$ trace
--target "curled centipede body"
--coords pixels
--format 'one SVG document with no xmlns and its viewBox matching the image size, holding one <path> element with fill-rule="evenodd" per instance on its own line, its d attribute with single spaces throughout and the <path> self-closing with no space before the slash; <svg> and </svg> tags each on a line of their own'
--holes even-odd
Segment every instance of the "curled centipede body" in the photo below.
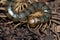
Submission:
<svg viewBox="0 0 60 40">
<path fill-rule="evenodd" d="M 51 11 L 50 8 L 45 3 L 35 2 L 36 3 L 30 4 L 30 6 L 23 11 L 19 13 L 17 13 L 13 11 L 12 7 L 11 7 L 11 3 L 10 6 L 8 7 L 8 13 L 12 18 L 16 18 L 16 20 L 17 20 L 21 22 L 21 21 L 26 19 L 28 24 L 31 25 L 30 27 L 32 27 L 36 29 L 40 29 L 41 26 L 38 27 L 37 25 L 43 24 L 43 26 L 44 27 L 43 30 L 45 30 L 45 28 L 47 27 L 47 24 L 46 25 L 42 23 L 47 23 L 50 19 L 51 18 Z M 28 29 L 31 31 L 31 30 L 34 31 L 28 27 Z M 37 12 L 37 13 L 34 13 Z M 36 26 L 37 26 L 37 27 Z M 36 27 L 36 28 L 35 27 Z"/>
<path fill-rule="evenodd" d="M 10 15 L 14 18 L 19 19 L 19 21 L 25 18 L 27 18 L 27 16 L 28 16 L 37 10 L 41 10 L 42 8 L 42 11 L 46 14 L 44 15 L 48 15 L 44 17 L 47 18 L 51 15 L 50 10 L 47 6 L 43 6 L 46 4 L 42 3 L 44 4 L 40 3 L 36 2 L 38 3 L 34 3 L 28 8 L 22 12 L 20 13 L 13 12 L 11 5 L 8 7 L 8 11 Z M 45 9 L 45 7 L 46 7 L 46 8 Z"/>
</svg>

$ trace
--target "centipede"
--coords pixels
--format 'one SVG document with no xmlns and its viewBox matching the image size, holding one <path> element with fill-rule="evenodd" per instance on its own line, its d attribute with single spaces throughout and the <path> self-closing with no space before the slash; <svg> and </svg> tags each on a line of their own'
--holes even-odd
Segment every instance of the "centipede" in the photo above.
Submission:
<svg viewBox="0 0 60 40">
<path fill-rule="evenodd" d="M 13 37 L 13 40 L 14 40 L 14 38 L 15 36 L 13 37 L 12 35 L 17 35 L 22 38 L 19 38 L 18 40 L 21 39 L 21 40 L 24 39 L 25 40 L 26 37 L 25 36 L 26 35 L 27 37 L 29 36 L 31 38 L 30 36 L 34 34 L 34 35 L 37 35 L 38 36 L 38 40 L 43 40 L 44 38 L 42 37 L 49 36 L 50 34 L 48 33 L 51 32 L 56 37 L 56 40 L 59 40 L 59 35 L 58 35 L 59 34 L 54 31 L 51 29 L 52 28 L 52 26 L 54 27 L 54 25 L 60 25 L 60 20 L 59 20 L 59 16 L 57 17 L 57 16 L 59 13 L 54 13 L 52 12 L 51 7 L 48 6 L 45 2 L 39 2 L 38 0 L 37 1 L 36 0 L 33 1 L 33 0 L 30 1 L 30 0 L 28 1 L 28 0 L 16 0 L 14 1 L 14 0 L 7 0 L 5 4 L 2 4 L 0 3 L 1 7 L 4 8 L 5 10 L 2 10 L 2 11 L 0 10 L 2 12 L 4 13 L 5 16 L 2 18 L 1 16 L 0 19 L 4 19 L 0 21 L 4 21 L 4 22 L 7 21 L 6 19 L 10 19 L 8 21 L 10 21 L 10 22 L 7 22 L 5 23 L 5 26 L 7 25 L 7 26 L 10 25 L 14 27 L 6 27 L 6 28 L 5 27 L 3 28 L 3 27 L 1 27 L 2 29 L 1 30 L 5 31 L 5 29 L 8 30 L 8 33 L 6 35 L 8 34 L 10 36 L 11 39 Z M 32 33 L 32 34 L 29 34 L 26 32 L 26 30 Z M 49 32 L 46 31 L 49 30 Z M 8 3 L 7 5 L 6 3 Z M 6 28 L 8 28 L 8 29 L 6 29 Z M 21 30 L 23 30 L 22 32 Z M 12 31 L 14 31 L 13 33 Z M 15 34 L 14 32 L 16 32 Z M 11 34 L 9 34 L 10 32 Z M 25 35 L 24 33 L 26 33 Z M 30 40 L 32 40 L 32 39 L 30 39 Z M 22 26 L 24 26 L 22 27 Z M 24 28 L 26 28 L 24 29 Z M 11 31 L 11 30 L 13 30 Z M 27 39 L 29 39 L 27 38 Z M 32 2 L 31 1 L 32 1 Z M 5 20 L 5 21 L 4 21 Z M 4 28 L 5 28 L 5 29 Z M 20 32 L 20 33 L 19 33 Z M 17 33 L 17 34 L 16 34 Z M 42 35 L 41 35 L 42 34 Z M 10 35 L 11 35 L 11 36 Z M 44 36 L 43 36 L 44 35 Z M 24 37 L 25 37 L 25 38 Z M 7 39 L 8 40 L 8 39 Z"/>
<path fill-rule="evenodd" d="M 30 8 L 28 8 L 22 12 L 20 13 L 16 13 L 15 11 L 15 13 L 10 9 L 12 9 L 11 4 L 8 8 L 8 11 L 11 16 L 15 18 L 18 18 L 19 20 L 19 21 L 23 19 L 29 15 L 31 14 L 38 9 L 38 10 L 42 10 L 39 8 L 43 8 L 42 9 L 45 14 L 46 15 L 47 13 L 47 16 L 45 16 L 45 18 L 50 18 L 48 16 L 50 16 L 51 15 L 50 10 L 47 6 L 44 5 L 46 4 L 38 3 L 39 2 L 31 4 Z M 45 6 L 46 8 L 44 10 L 44 8 Z M 41 6 L 40 7 L 40 5 L 41 5 Z M 44 6 L 44 7 L 43 7 L 43 6 Z"/>
</svg>

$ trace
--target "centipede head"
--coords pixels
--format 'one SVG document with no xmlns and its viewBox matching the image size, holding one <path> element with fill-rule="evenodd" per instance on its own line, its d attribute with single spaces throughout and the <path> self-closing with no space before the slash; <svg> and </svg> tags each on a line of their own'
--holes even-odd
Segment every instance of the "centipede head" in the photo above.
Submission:
<svg viewBox="0 0 60 40">
<path fill-rule="evenodd" d="M 30 27 L 36 27 L 36 26 L 44 23 L 48 23 L 49 19 L 50 21 L 51 15 L 51 10 L 45 5 L 46 6 L 42 6 L 40 9 L 40 7 L 36 9 L 38 10 L 35 11 L 31 13 L 33 14 L 29 15 L 28 20 L 28 24 L 29 22 Z M 42 4 L 43 4 L 43 3 L 42 2 Z M 40 4 L 40 6 L 41 6 L 41 5 Z"/>
</svg>

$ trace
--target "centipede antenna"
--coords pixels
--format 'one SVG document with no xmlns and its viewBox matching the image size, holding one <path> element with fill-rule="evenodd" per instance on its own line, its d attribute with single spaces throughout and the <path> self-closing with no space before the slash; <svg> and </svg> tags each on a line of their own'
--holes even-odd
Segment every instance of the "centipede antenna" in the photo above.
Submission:
<svg viewBox="0 0 60 40">
<path fill-rule="evenodd" d="M 19 23 L 15 25 L 14 28 L 15 29 L 16 28 L 20 25 L 22 24 L 20 23 Z"/>
<path fill-rule="evenodd" d="M 36 28 L 39 30 L 42 26 L 44 24 L 42 24 L 38 27 L 40 28 Z"/>
</svg>

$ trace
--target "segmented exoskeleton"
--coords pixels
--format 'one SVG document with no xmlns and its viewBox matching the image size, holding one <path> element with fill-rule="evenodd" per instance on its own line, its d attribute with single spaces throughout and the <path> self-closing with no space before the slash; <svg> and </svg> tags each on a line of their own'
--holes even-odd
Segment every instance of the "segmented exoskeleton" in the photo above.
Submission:
<svg viewBox="0 0 60 40">
<path fill-rule="evenodd" d="M 51 11 L 50 8 L 45 3 L 35 2 L 35 3 L 30 4 L 30 6 L 24 10 L 24 11 L 17 13 L 13 11 L 13 8 L 11 7 L 11 4 L 9 5 L 9 7 L 8 7 L 8 13 L 11 17 L 16 18 L 16 20 L 18 20 L 18 21 L 22 22 L 23 20 L 27 20 L 27 22 L 26 23 L 28 23 L 30 25 L 30 23 L 33 25 L 34 25 L 35 28 L 35 25 L 41 25 L 36 27 L 35 29 L 37 30 L 38 29 L 39 30 L 41 27 L 43 25 L 42 29 L 41 30 L 44 31 L 48 24 L 47 23 L 48 23 L 51 17 Z M 32 29 L 30 29 L 31 26 L 30 27 L 28 27 L 29 30 L 33 32 L 33 30 Z M 39 12 L 38 14 L 36 13 L 38 16 L 34 16 L 35 15 L 35 12 Z M 30 19 L 31 16 L 33 16 L 31 19 Z M 33 22 L 32 24 L 31 22 Z M 42 25 L 39 24 L 42 24 Z M 40 12 L 42 12 L 40 13 Z M 30 15 L 32 15 L 30 16 Z M 37 22 L 35 23 L 35 22 Z M 34 18 L 35 18 L 35 19 Z M 30 22 L 30 23 L 29 23 Z M 45 24 L 46 23 L 46 24 Z M 44 28 L 43 28 L 44 27 Z"/>
<path fill-rule="evenodd" d="M 7 14 L 9 14 L 14 18 L 19 19 L 19 21 L 20 21 L 26 18 L 31 14 L 37 10 L 43 10 L 41 11 L 45 14 L 42 14 L 45 16 L 41 17 L 45 19 L 44 20 L 45 22 L 47 18 L 50 18 L 51 14 L 51 12 L 49 8 L 47 8 L 49 7 L 44 5 L 46 4 L 37 2 L 32 4 L 31 5 L 29 8 L 27 8 L 22 12 L 17 13 L 13 11 L 12 6 L 11 8 L 11 4 L 9 5 L 8 10 L 9 13 Z M 46 17 L 46 15 L 47 15 L 47 16 Z"/>
</svg>

